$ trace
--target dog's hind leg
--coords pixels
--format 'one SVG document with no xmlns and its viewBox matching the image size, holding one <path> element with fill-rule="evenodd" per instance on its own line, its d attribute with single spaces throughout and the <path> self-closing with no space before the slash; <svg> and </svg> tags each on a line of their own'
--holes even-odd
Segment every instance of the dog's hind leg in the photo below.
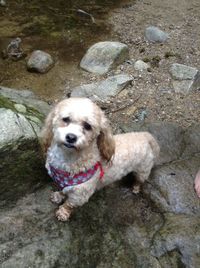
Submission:
<svg viewBox="0 0 200 268">
<path fill-rule="evenodd" d="M 143 184 L 148 178 L 150 174 L 151 170 L 152 169 L 148 170 L 147 172 L 142 172 L 135 174 L 134 172 L 134 177 L 135 179 L 132 187 L 132 191 L 134 194 L 138 194 L 141 190 L 141 188 Z"/>
</svg>

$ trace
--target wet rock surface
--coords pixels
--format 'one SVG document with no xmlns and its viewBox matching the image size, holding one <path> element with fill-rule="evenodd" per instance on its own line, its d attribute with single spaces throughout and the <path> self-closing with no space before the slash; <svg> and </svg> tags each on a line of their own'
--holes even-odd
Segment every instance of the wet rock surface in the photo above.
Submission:
<svg viewBox="0 0 200 268">
<path fill-rule="evenodd" d="M 55 207 L 49 200 L 51 189 L 50 183 L 45 182 L 45 186 L 18 200 L 16 204 L 10 208 L 1 206 L 0 213 L 1 228 L 0 237 L 1 241 L 0 250 L 0 261 L 2 267 L 50 267 L 139 267 L 199 267 L 199 252 L 198 247 L 200 240 L 200 202 L 195 193 L 193 187 L 194 177 L 199 167 L 200 159 L 200 149 L 197 144 L 200 137 L 199 126 L 194 126 L 186 130 L 173 124 L 156 123 L 148 125 L 121 125 L 121 131 L 141 130 L 145 129 L 150 131 L 158 140 L 161 147 L 161 156 L 157 166 L 153 170 L 148 182 L 144 185 L 143 190 L 139 195 L 132 195 L 130 188 L 132 178 L 128 177 L 118 183 L 109 186 L 93 195 L 89 202 L 82 207 L 76 209 L 69 222 L 65 223 L 58 222 L 54 216 Z M 45 171 L 37 178 L 38 182 L 44 181 Z"/>
</svg>

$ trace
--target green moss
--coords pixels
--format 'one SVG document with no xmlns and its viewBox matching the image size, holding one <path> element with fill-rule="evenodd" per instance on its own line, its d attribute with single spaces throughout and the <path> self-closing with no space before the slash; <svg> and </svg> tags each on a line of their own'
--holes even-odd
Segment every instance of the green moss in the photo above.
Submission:
<svg viewBox="0 0 200 268">
<path fill-rule="evenodd" d="M 17 112 L 16 108 L 14 107 L 14 103 L 10 100 L 9 99 L 4 97 L 5 96 L 0 95 L 0 108 L 12 109 L 10 110 Z"/>
<path fill-rule="evenodd" d="M 147 63 L 150 62 L 151 59 L 147 57 L 143 58 L 142 60 Z"/>
<path fill-rule="evenodd" d="M 38 120 L 35 119 L 37 118 L 41 121 L 43 121 L 45 117 L 43 114 L 42 114 L 37 110 L 24 104 L 23 105 L 25 108 L 23 113 L 23 111 L 19 112 L 20 111 L 15 108 L 18 106 L 15 106 L 19 104 L 1 95 L 0 96 L 0 108 L 10 109 L 11 110 L 16 113 L 19 113 L 25 116 L 27 119 L 32 121 L 38 123 Z"/>
</svg>

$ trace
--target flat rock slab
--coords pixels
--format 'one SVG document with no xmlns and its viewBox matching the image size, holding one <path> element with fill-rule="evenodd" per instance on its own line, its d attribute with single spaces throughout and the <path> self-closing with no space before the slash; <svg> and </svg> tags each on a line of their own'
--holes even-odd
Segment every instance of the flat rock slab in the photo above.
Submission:
<svg viewBox="0 0 200 268">
<path fill-rule="evenodd" d="M 50 110 L 50 106 L 45 102 L 39 99 L 32 91 L 28 90 L 16 89 L 0 86 L 0 96 L 1 96 L 7 99 L 16 104 L 21 104 L 24 106 L 29 106 L 27 107 L 34 109 L 32 110 L 37 110 L 41 112 L 42 114 L 47 115 Z M 2 105 L 0 102 L 0 107 L 4 107 L 4 106 L 3 102 Z"/>
<path fill-rule="evenodd" d="M 110 77 L 106 79 L 97 83 L 93 83 L 80 86 L 73 89 L 72 90 L 71 96 L 74 97 L 88 97 L 95 100 L 96 99 L 105 100 L 109 98 L 109 97 L 113 97 L 115 96 L 129 84 L 133 79 L 133 78 L 127 75 L 118 75 Z"/>
<path fill-rule="evenodd" d="M 89 72 L 95 73 L 101 75 L 106 73 L 111 69 L 120 64 L 129 58 L 129 53 L 128 46 L 122 43 L 118 42 L 104 41 L 106 42 L 100 42 L 95 44 L 89 48 L 85 55 L 82 59 L 80 63 L 80 67 L 85 70 Z"/>
<path fill-rule="evenodd" d="M 172 64 L 172 65 L 170 69 L 170 74 L 171 74 L 173 79 L 180 80 L 194 80 L 195 77 L 198 71 L 198 69 L 185 65 L 176 63 Z"/>
<path fill-rule="evenodd" d="M 174 89 L 176 93 L 181 93 L 186 94 L 190 92 L 192 90 L 196 90 L 200 88 L 200 73 L 198 69 L 188 66 L 182 64 L 174 63 L 171 67 L 169 71 L 173 79 L 172 84 Z"/>
</svg>

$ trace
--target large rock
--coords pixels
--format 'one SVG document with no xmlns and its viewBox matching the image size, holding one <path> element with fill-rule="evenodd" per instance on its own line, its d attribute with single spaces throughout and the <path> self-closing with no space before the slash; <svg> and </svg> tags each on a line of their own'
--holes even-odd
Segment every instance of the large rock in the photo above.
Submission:
<svg viewBox="0 0 200 268">
<path fill-rule="evenodd" d="M 19 91 L 1 87 L 0 90 L 0 145 L 1 169 L 0 178 L 1 182 L 0 199 L 0 206 L 2 206 L 5 202 L 8 203 L 17 199 L 25 194 L 25 193 L 33 191 L 45 182 L 41 177 L 44 177 L 43 164 L 40 147 L 38 141 L 38 137 L 45 115 L 49 109 L 47 104 L 37 99 L 31 91 Z"/>
<path fill-rule="evenodd" d="M 87 71 L 98 74 L 104 74 L 108 72 L 111 69 L 128 59 L 129 55 L 128 54 L 128 48 L 125 44 L 118 42 L 104 41 L 106 42 L 100 42 L 90 47 L 85 55 L 82 59 L 80 65 L 80 67 Z"/>
<path fill-rule="evenodd" d="M 125 75 L 120 74 L 122 75 L 115 75 L 97 83 L 93 83 L 80 86 L 73 89 L 72 90 L 71 96 L 74 97 L 88 97 L 95 100 L 96 99 L 104 100 L 115 96 L 129 84 L 133 79 L 133 78 L 129 76 L 124 74 Z"/>
<path fill-rule="evenodd" d="M 144 191 L 138 195 L 133 195 L 128 186 L 132 184 L 129 176 L 119 183 L 109 186 L 93 195 L 89 202 L 83 206 L 76 209 L 69 222 L 61 223 L 56 220 L 54 215 L 55 207 L 49 200 L 51 189 L 49 185 L 18 200 L 13 208 L 3 207 L 0 211 L 0 266 L 4 268 L 17 267 L 23 268 L 27 267 L 46 268 L 58 267 L 75 268 L 96 267 L 100 268 L 119 267 L 144 267 L 173 268 L 184 267 L 188 268 L 200 266 L 199 254 L 200 232 L 200 217 L 199 200 L 193 191 L 193 180 L 200 162 L 199 133 L 199 126 L 195 126 L 186 130 L 173 124 L 155 123 L 144 127 L 150 130 L 152 134 L 156 136 L 161 147 L 161 158 L 159 166 L 155 167 L 148 181 L 144 186 Z M 134 126 L 132 127 L 141 130 L 145 128 Z"/>
</svg>

